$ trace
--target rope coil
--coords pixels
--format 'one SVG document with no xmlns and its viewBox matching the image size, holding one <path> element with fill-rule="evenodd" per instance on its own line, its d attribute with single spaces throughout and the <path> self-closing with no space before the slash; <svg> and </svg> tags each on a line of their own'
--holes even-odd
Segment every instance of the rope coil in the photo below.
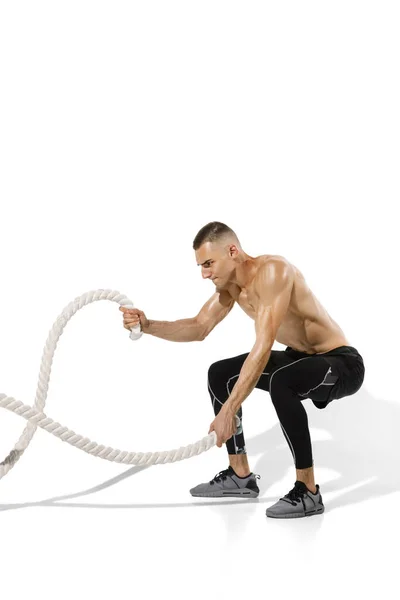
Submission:
<svg viewBox="0 0 400 600">
<path fill-rule="evenodd" d="M 38 427 L 43 429 L 80 450 L 109 461 L 132 465 L 141 465 L 164 464 L 190 458 L 210 449 L 216 444 L 217 438 L 215 431 L 193 444 L 173 450 L 152 453 L 132 452 L 124 451 L 100 444 L 78 434 L 50 418 L 43 411 L 47 397 L 52 363 L 58 341 L 66 325 L 75 313 L 86 305 L 99 300 L 108 300 L 113 301 L 126 308 L 135 308 L 127 296 L 121 294 L 117 291 L 100 289 L 85 293 L 67 305 L 57 318 L 48 336 L 43 352 L 39 375 L 39 379 L 35 399 L 33 406 L 29 406 L 14 398 L 0 393 L 0 407 L 8 410 L 26 419 L 28 423 L 14 447 L 0 464 L 0 479 L 10 471 L 25 451 Z M 130 335 L 131 340 L 138 340 L 142 335 L 140 325 L 132 328 Z M 236 423 L 240 423 L 239 418 L 236 414 Z"/>
</svg>

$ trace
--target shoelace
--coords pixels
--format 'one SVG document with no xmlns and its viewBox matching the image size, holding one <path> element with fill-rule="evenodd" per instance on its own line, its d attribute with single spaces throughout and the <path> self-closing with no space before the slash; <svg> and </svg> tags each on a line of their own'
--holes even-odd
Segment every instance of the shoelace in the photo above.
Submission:
<svg viewBox="0 0 400 600">
<path fill-rule="evenodd" d="M 233 472 L 228 468 L 224 470 L 223 470 L 216 474 L 214 478 L 209 482 L 212 486 L 215 482 L 220 482 L 222 478 L 222 480 L 226 480 L 229 473 L 230 476 Z M 260 475 L 256 474 L 255 475 L 256 479 L 260 479 Z"/>
<path fill-rule="evenodd" d="M 295 486 L 291 491 L 282 498 L 280 499 L 288 498 L 294 506 L 296 503 L 301 501 L 302 497 L 306 494 L 306 492 L 298 487 Z"/>
<path fill-rule="evenodd" d="M 231 472 L 229 468 L 226 469 L 221 471 L 215 475 L 215 477 L 209 482 L 212 486 L 215 482 L 220 482 L 222 478 L 222 480 L 226 480 L 229 472 L 230 474 Z"/>
</svg>

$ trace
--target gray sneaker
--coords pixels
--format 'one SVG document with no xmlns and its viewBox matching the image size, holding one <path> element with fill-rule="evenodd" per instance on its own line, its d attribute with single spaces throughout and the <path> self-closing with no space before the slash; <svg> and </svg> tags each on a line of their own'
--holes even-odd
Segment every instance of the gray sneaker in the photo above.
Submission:
<svg viewBox="0 0 400 600">
<path fill-rule="evenodd" d="M 228 468 L 218 473 L 211 481 L 200 484 L 190 490 L 191 496 L 204 497 L 247 497 L 254 498 L 259 495 L 259 489 L 256 480 L 260 479 L 260 475 L 251 473 L 246 477 L 239 477 L 235 472 L 231 466 Z"/>
<path fill-rule="evenodd" d="M 317 490 L 314 495 L 303 482 L 297 480 L 293 489 L 276 503 L 266 510 L 266 516 L 274 518 L 296 518 L 309 516 L 324 513 L 324 506 L 318 483 L 316 486 Z"/>
</svg>

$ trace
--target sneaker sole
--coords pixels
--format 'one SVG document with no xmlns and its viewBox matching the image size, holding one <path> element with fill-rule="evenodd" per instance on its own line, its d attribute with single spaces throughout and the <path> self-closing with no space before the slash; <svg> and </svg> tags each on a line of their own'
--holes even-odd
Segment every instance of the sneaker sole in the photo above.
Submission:
<svg viewBox="0 0 400 600">
<path fill-rule="evenodd" d="M 325 511 L 324 507 L 312 511 L 308 511 L 304 514 L 290 514 L 274 515 L 268 514 L 266 511 L 266 516 L 272 518 L 299 518 L 308 517 L 316 515 L 321 514 Z"/>
<path fill-rule="evenodd" d="M 250 497 L 254 498 L 259 496 L 259 492 L 254 491 L 247 489 L 246 490 L 228 491 L 207 492 L 205 493 L 191 493 L 192 496 L 197 497 Z"/>
</svg>

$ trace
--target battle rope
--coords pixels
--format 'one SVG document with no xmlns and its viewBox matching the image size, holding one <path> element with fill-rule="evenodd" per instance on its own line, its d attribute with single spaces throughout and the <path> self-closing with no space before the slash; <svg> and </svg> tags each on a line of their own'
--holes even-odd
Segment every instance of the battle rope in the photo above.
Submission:
<svg viewBox="0 0 400 600">
<path fill-rule="evenodd" d="M 30 406 L 4 394 L 0 394 L 0 407 L 11 411 L 25 418 L 28 422 L 21 436 L 9 454 L 0 465 L 0 479 L 8 473 L 26 450 L 38 426 L 77 448 L 100 458 L 119 463 L 141 465 L 164 464 L 189 458 L 208 450 L 216 444 L 217 438 L 215 431 L 193 444 L 173 450 L 153 453 L 129 452 L 98 444 L 86 437 L 80 435 L 48 417 L 42 412 L 46 401 L 53 358 L 58 341 L 67 323 L 76 312 L 87 304 L 100 300 L 108 300 L 116 302 L 125 308 L 134 308 L 133 304 L 127 297 L 114 290 L 100 289 L 85 293 L 66 306 L 55 322 L 50 332 L 44 348 L 39 375 L 39 380 L 34 405 Z M 135 341 L 143 335 L 139 325 L 131 329 L 130 338 Z M 240 433 L 240 418 L 236 415 L 237 433 Z"/>
</svg>

